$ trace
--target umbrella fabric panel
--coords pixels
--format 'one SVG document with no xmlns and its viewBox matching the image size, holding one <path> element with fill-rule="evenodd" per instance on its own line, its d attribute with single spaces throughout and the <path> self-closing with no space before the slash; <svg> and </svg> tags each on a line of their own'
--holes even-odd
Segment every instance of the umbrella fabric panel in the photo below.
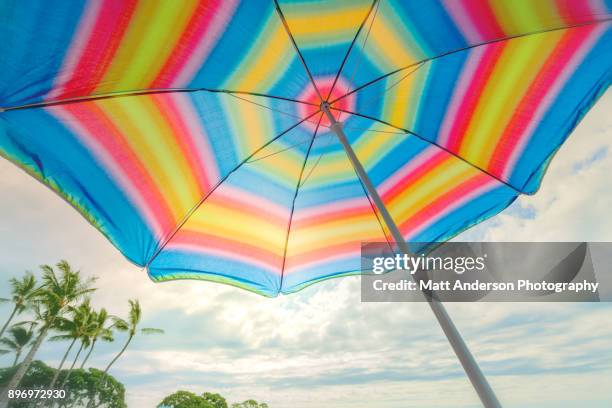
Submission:
<svg viewBox="0 0 612 408">
<path fill-rule="evenodd" d="M 428 0 L 422 1 L 387 0 L 378 2 L 357 39 L 343 70 L 344 75 L 353 79 L 351 83 L 358 87 L 401 69 L 406 69 L 419 62 L 481 44 L 499 41 L 507 38 L 527 35 L 571 26 L 587 24 L 612 18 L 612 4 L 609 0 L 589 2 L 585 1 L 545 0 L 538 1 L 526 0 L 511 1 L 507 0 Z"/>
<path fill-rule="evenodd" d="M 518 194 L 515 190 L 440 148 L 411 135 L 404 135 L 391 132 L 368 132 L 365 126 L 368 120 L 352 116 L 345 119 L 345 127 L 354 130 L 349 138 L 357 154 L 406 240 L 414 242 L 439 242 L 447 240 L 469 227 L 496 214 L 511 204 Z M 368 199 L 338 140 L 324 131 L 317 139 L 307 163 L 305 174 L 310 175 L 301 185 L 296 201 L 288 242 L 282 292 L 291 293 L 320 280 L 361 272 L 360 245 L 365 242 L 384 242 L 392 239 L 384 224 Z"/>
<path fill-rule="evenodd" d="M 309 1 L 297 0 L 282 0 L 278 2 L 288 28 L 305 62 L 313 76 L 323 98 L 330 96 L 330 91 L 347 53 L 366 18 L 373 10 L 373 0 L 330 1 L 322 0 Z"/>
<path fill-rule="evenodd" d="M 210 280 L 232 284 L 268 296 L 276 296 L 280 290 L 287 238 L 291 220 L 293 202 L 313 133 L 306 125 L 292 130 L 248 160 L 228 176 L 226 180 L 205 197 L 195 210 L 165 245 L 163 249 L 149 265 L 150 276 L 157 281 L 186 278 Z"/>
<path fill-rule="evenodd" d="M 363 135 L 359 137 L 350 136 L 350 140 L 356 153 L 405 239 L 414 242 L 434 242 L 447 240 L 471 226 L 501 211 L 511 203 L 519 193 L 515 190 L 455 156 L 436 146 L 413 135 Z"/>
<path fill-rule="evenodd" d="M 0 152 L 27 170 L 68 200 L 97 227 L 131 260 L 140 265 L 145 265 L 188 214 L 218 183 L 252 154 L 296 122 L 297 110 L 295 104 L 261 97 L 257 104 L 225 94 L 205 92 L 190 93 L 168 93 L 118 97 L 0 113 L 4 126 Z M 248 122 L 232 120 L 235 117 L 247 118 Z"/>
<path fill-rule="evenodd" d="M 25 2 L 5 0 L 0 3 L 0 48 L 0 107 L 7 107 L 52 100 L 122 92 L 136 92 L 149 89 L 196 88 L 229 89 L 294 97 L 311 85 L 271 0 L 182 1 L 163 1 L 155 6 L 144 0 L 63 1 L 50 7 L 48 2 L 39 0 Z"/>
<path fill-rule="evenodd" d="M 582 116 L 610 84 L 612 59 L 612 26 L 609 22 L 532 35 L 495 43 L 452 54 L 390 76 L 357 92 L 353 97 L 358 101 L 356 112 L 378 118 L 396 127 L 414 132 L 419 136 L 446 149 L 525 193 L 534 193 L 539 185 L 542 171 L 548 159 L 566 138 Z"/>
<path fill-rule="evenodd" d="M 306 164 L 295 204 L 288 240 L 282 288 L 282 293 L 291 293 L 311 284 L 326 279 L 359 273 L 361 269 L 360 251 L 362 242 L 386 242 L 387 238 L 381 223 L 370 202 L 363 187 L 336 136 L 327 129 L 323 128 L 314 143 Z M 364 133 L 371 129 L 379 128 L 378 124 L 370 121 L 359 120 L 345 123 L 354 131 L 360 130 Z"/>
<path fill-rule="evenodd" d="M 96 228 L 100 231 L 131 261 L 138 264 L 143 264 L 147 253 L 154 251 L 158 238 L 129 196 L 105 169 L 98 164 L 89 150 L 51 114 L 42 110 L 35 111 L 18 111 L 0 114 L 0 155 L 12 161 L 57 193 L 77 210 Z"/>
</svg>

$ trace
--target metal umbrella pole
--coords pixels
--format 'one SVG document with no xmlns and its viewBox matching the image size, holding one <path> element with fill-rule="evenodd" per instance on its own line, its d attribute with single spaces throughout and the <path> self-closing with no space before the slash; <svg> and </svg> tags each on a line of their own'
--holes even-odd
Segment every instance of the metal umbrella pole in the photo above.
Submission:
<svg viewBox="0 0 612 408">
<path fill-rule="evenodd" d="M 441 302 L 425 294 L 427 300 L 430 307 L 437 319 L 448 340 L 484 406 L 488 408 L 502 408 L 494 392 L 463 339 Z M 331 124 L 331 128 L 341 142 L 352 165 L 385 223 L 391 233 L 400 253 L 412 256 L 408 246 L 374 186 L 351 146 L 345 134 L 341 125 L 332 114 L 328 103 L 323 103 L 320 108 L 327 116 Z"/>
</svg>

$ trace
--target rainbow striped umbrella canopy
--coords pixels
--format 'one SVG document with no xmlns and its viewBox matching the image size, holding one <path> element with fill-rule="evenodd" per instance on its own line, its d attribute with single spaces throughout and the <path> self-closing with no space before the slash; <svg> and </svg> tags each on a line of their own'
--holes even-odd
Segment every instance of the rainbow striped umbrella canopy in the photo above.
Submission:
<svg viewBox="0 0 612 408">
<path fill-rule="evenodd" d="M 0 0 L 0 153 L 62 196 L 132 262 L 146 268 L 153 281 L 188 278 L 225 282 L 268 296 L 291 293 L 320 280 L 360 272 L 360 242 L 390 240 L 392 236 L 322 110 L 323 101 L 339 123 L 404 240 L 418 242 L 443 241 L 507 207 L 519 194 L 534 194 L 552 157 L 582 117 L 612 81 L 612 0 L 358 0 L 344 1 L 280 0 L 167 1 L 107 0 L 74 1 Z"/>
</svg>

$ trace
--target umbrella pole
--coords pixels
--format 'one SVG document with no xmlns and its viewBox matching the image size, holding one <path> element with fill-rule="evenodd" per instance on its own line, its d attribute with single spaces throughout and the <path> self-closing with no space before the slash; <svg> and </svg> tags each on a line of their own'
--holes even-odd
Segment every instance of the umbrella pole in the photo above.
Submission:
<svg viewBox="0 0 612 408">
<path fill-rule="evenodd" d="M 485 408 L 500 408 L 501 406 L 494 392 L 463 339 L 447 312 L 443 304 L 437 300 L 425 294 L 426 299 L 460 362 Z M 382 200 L 352 148 L 343 130 L 342 126 L 334 117 L 330 111 L 329 103 L 322 103 L 321 108 L 330 121 L 332 130 L 337 136 L 343 146 L 354 169 L 381 215 L 400 251 L 405 254 L 412 255 L 407 244 L 385 206 Z"/>
</svg>

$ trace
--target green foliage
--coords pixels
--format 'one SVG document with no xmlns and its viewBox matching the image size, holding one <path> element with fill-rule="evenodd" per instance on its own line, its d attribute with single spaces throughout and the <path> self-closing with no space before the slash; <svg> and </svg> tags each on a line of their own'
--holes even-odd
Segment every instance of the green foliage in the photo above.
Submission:
<svg viewBox="0 0 612 408">
<path fill-rule="evenodd" d="M 221 394 L 215 393 L 206 392 L 202 394 L 202 396 L 206 402 L 207 401 L 213 408 L 228 408 L 228 405 L 226 399 L 220 395 Z"/>
<path fill-rule="evenodd" d="M 130 300 L 130 311 L 127 319 L 123 320 L 111 315 L 103 308 L 98 311 L 92 309 L 88 296 L 97 289 L 91 287 L 97 278 L 84 279 L 79 270 L 74 270 L 67 261 L 62 260 L 54 266 L 42 265 L 41 285 L 37 283 L 36 279 L 29 271 L 22 279 L 11 278 L 11 299 L 0 299 L 0 302 L 13 302 L 12 312 L 0 329 L 0 354 L 15 352 L 13 367 L 0 368 L 0 388 L 41 389 L 49 388 L 50 382 L 66 390 L 67 398 L 56 403 L 53 407 L 92 407 L 125 408 L 125 390 L 122 384 L 107 373 L 111 366 L 124 353 L 136 333 L 153 334 L 164 333 L 161 329 L 139 327 L 142 311 L 138 300 Z M 82 370 L 98 341 L 114 342 L 114 331 L 125 331 L 128 335 L 127 341 L 103 371 L 95 369 Z M 47 366 L 42 362 L 34 360 L 36 353 L 49 336 L 52 341 L 71 341 L 70 346 L 64 354 L 59 370 Z M 228 408 L 225 400 L 218 393 L 205 396 L 196 396 L 203 403 L 197 408 Z M 80 344 L 69 369 L 60 369 L 77 340 Z M 33 316 L 30 320 L 9 326 L 15 316 L 26 310 Z M 12 401 L 8 406 L 12 408 L 31 407 L 32 403 L 28 401 Z M 2 393 L 0 397 L 0 405 L 7 406 L 6 394 Z M 27 354 L 21 363 L 17 364 L 22 353 Z M 75 368 L 80 360 L 80 370 Z M 87 352 L 82 359 L 81 351 Z"/>
<path fill-rule="evenodd" d="M 130 308 L 127 321 L 117 317 L 113 317 L 114 327 L 116 330 L 121 331 L 128 332 L 128 336 L 132 337 L 136 335 L 142 316 L 142 310 L 138 300 L 136 299 L 129 299 Z M 140 330 L 142 334 L 164 334 L 163 330 L 155 328 L 142 328 Z"/>
<path fill-rule="evenodd" d="M 60 261 L 56 266 L 60 273 L 59 277 L 50 265 L 42 265 L 41 269 L 43 272 L 43 286 L 39 289 L 37 297 L 39 301 L 36 303 L 35 312 L 37 320 L 43 322 L 42 328 L 51 327 L 56 323 L 56 319 L 60 317 L 70 310 L 70 306 L 91 292 L 96 291 L 91 286 L 95 280 L 91 278 L 83 281 L 79 271 L 74 271 L 67 261 Z"/>
<path fill-rule="evenodd" d="M 30 344 L 34 335 L 33 329 L 27 329 L 19 325 L 14 325 L 8 330 L 8 335 L 0 339 L 0 344 L 8 350 L 0 350 L 0 354 L 5 354 L 11 352 L 15 353 L 14 366 L 16 364 L 24 348 Z"/>
<path fill-rule="evenodd" d="M 10 279 L 11 291 L 11 300 L 14 304 L 18 312 L 21 312 L 27 308 L 29 304 L 37 295 L 36 284 L 37 284 L 36 279 L 31 272 L 26 272 L 26 273 L 21 280 L 14 278 Z"/>
<path fill-rule="evenodd" d="M 247 400 L 240 403 L 236 403 L 232 404 L 231 408 L 269 408 L 268 404 L 264 403 L 258 403 L 257 401 L 250 399 L 252 400 Z"/>
<path fill-rule="evenodd" d="M 179 390 L 163 399 L 158 406 L 158 408 L 215 408 L 215 406 L 210 404 L 203 396 L 199 396 L 194 393 L 187 391 Z"/>
<path fill-rule="evenodd" d="M 66 392 L 66 398 L 58 401 L 60 407 L 84 407 L 91 397 L 94 401 L 93 406 L 98 408 L 127 408 L 125 401 L 125 387 L 112 376 L 104 375 L 102 371 L 95 369 L 84 370 L 78 369 L 72 371 L 70 378 L 64 388 Z M 54 368 L 49 367 L 40 361 L 33 361 L 20 384 L 20 389 L 45 389 L 56 371 Z M 16 371 L 18 367 L 0 368 L 0 387 L 4 387 Z M 32 406 L 30 402 L 13 400 L 9 406 L 11 408 L 27 408 Z M 61 370 L 59 378 L 64 378 L 68 370 Z"/>
</svg>

